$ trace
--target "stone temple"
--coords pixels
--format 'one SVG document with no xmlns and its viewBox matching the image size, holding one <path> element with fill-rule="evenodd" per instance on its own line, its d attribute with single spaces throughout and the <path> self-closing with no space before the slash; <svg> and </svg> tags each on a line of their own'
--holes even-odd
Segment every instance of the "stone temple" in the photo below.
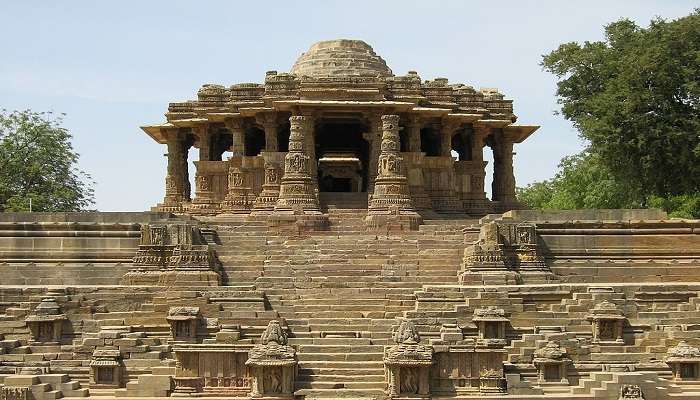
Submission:
<svg viewBox="0 0 700 400">
<path fill-rule="evenodd" d="M 267 72 L 263 83 L 202 86 L 196 100 L 169 104 L 165 122 L 142 127 L 145 132 L 168 149 L 164 199 L 148 213 L 0 213 L 0 400 L 108 399 L 185 397 L 291 399 L 700 399 L 700 266 L 700 221 L 672 219 L 659 210 L 532 211 L 522 209 L 515 196 L 512 148 L 535 132 L 538 126 L 517 124 L 511 102 L 495 89 L 477 89 L 440 78 L 424 82 L 415 71 L 397 77 L 367 43 L 354 39 L 319 42 L 298 58 L 289 73 Z M 484 147 L 492 150 L 494 163 L 490 199 L 485 192 Z M 188 155 L 193 146 L 199 153 L 191 188 Z"/>
</svg>

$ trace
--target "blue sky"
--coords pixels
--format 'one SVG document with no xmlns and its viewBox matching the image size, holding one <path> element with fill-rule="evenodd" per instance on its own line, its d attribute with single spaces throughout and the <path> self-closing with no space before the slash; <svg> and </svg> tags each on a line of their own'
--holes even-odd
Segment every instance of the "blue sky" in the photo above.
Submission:
<svg viewBox="0 0 700 400">
<path fill-rule="evenodd" d="M 555 78 L 540 69 L 541 56 L 567 41 L 600 40 L 604 25 L 625 16 L 644 26 L 654 17 L 675 18 L 689 14 L 698 2 L 681 0 L 651 1 L 495 1 L 320 1 L 68 1 L 0 0 L 0 108 L 66 112 L 65 126 L 74 134 L 74 145 L 81 155 L 80 166 L 96 179 L 96 208 L 102 211 L 145 210 L 162 199 L 165 169 L 164 146 L 155 144 L 138 126 L 163 121 L 168 102 L 192 99 L 202 83 L 263 82 L 266 70 L 288 71 L 296 58 L 316 41 L 343 37 L 366 40 L 398 75 L 415 69 L 423 79 L 443 77 L 477 87 L 497 87 L 514 101 L 519 123 L 543 125 L 527 142 L 516 146 L 515 169 L 518 185 L 551 177 L 561 157 L 578 151 L 583 147 L 570 123 L 556 115 Z"/>
</svg>

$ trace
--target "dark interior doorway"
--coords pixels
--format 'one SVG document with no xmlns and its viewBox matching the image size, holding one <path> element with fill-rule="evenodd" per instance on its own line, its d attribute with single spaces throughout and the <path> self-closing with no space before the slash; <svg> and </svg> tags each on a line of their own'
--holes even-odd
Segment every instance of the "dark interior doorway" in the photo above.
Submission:
<svg viewBox="0 0 700 400">
<path fill-rule="evenodd" d="M 316 128 L 316 154 L 318 167 L 319 190 L 323 192 L 366 192 L 367 188 L 369 153 L 369 147 L 362 135 L 368 128 L 360 122 L 348 121 L 331 121 L 322 121 Z"/>
</svg>

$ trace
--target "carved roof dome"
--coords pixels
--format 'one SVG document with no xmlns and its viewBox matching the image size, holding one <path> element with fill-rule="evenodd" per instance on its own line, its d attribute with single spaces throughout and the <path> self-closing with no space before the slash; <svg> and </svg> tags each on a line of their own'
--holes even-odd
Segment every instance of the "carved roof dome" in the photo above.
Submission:
<svg viewBox="0 0 700 400">
<path fill-rule="evenodd" d="M 375 53 L 371 46 L 360 40 L 337 39 L 333 40 L 317 42 L 298 58 L 292 68 L 290 73 L 300 76 L 322 77 L 333 76 L 380 76 L 385 77 L 394 75 L 383 59 Z"/>
</svg>

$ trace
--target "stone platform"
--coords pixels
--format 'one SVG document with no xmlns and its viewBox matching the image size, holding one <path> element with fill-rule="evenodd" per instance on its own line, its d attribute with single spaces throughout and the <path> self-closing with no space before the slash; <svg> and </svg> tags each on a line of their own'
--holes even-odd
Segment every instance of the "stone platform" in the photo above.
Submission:
<svg viewBox="0 0 700 400">
<path fill-rule="evenodd" d="M 28 215 L 4 214 L 0 220 L 0 389 L 4 399 L 209 397 L 214 398 L 461 398 L 692 399 L 700 397 L 700 278 L 700 221 L 671 220 L 659 211 L 513 212 L 476 219 L 458 215 L 425 218 L 417 230 L 386 234 L 366 230 L 364 211 L 332 206 L 323 211 L 329 222 L 328 230 L 287 234 L 272 230 L 264 221 L 182 217 L 155 213 L 126 214 Z M 245 365 L 255 350 L 257 367 Z M 188 277 L 175 282 L 161 277 Z"/>
</svg>

